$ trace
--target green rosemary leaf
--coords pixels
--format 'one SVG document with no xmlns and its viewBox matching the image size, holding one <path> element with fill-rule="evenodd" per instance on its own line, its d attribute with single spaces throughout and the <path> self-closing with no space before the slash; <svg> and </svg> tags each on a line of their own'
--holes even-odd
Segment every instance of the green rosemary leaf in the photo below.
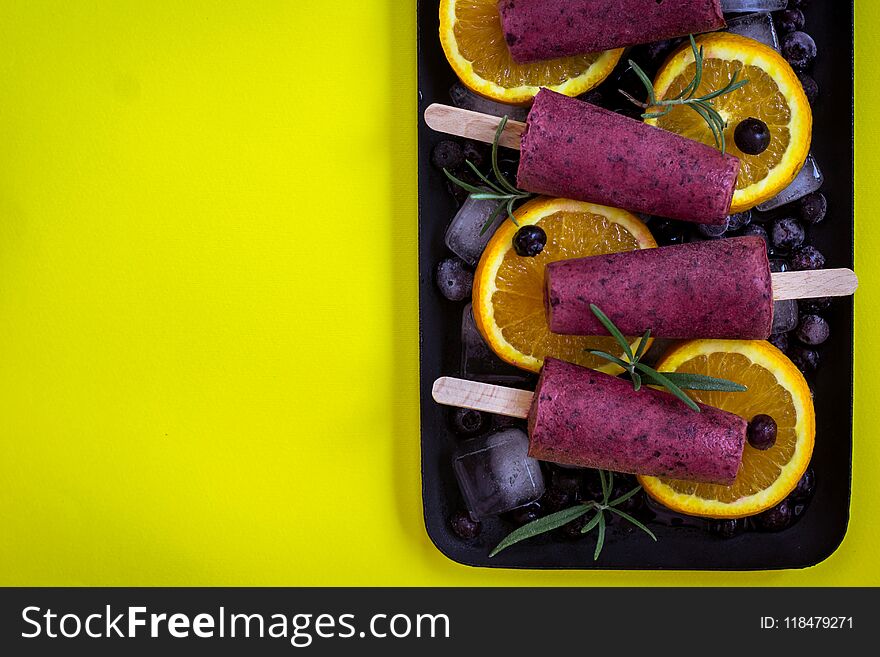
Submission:
<svg viewBox="0 0 880 657">
<path fill-rule="evenodd" d="M 508 181 L 500 169 L 498 162 L 498 148 L 501 136 L 508 122 L 508 115 L 502 118 L 496 131 L 492 146 L 491 158 L 492 170 L 500 186 L 507 190 L 510 193 L 514 195 L 522 195 L 523 193 Z"/>
<path fill-rule="evenodd" d="M 604 504 L 608 504 L 609 499 L 613 491 L 614 479 L 614 471 L 607 471 L 608 479 L 608 494 L 603 501 Z"/>
<path fill-rule="evenodd" d="M 446 169 L 443 169 L 445 175 L 454 183 L 467 191 L 471 193 L 486 193 L 485 189 L 466 183 L 455 176 Z"/>
<path fill-rule="evenodd" d="M 729 392 L 744 392 L 748 390 L 746 386 L 724 379 L 697 374 L 676 372 L 661 372 L 665 377 L 670 380 L 683 390 L 695 390 Z"/>
<path fill-rule="evenodd" d="M 636 371 L 632 371 L 630 375 L 632 379 L 634 386 L 634 391 L 638 392 L 642 386 L 642 382 L 641 377 Z"/>
<path fill-rule="evenodd" d="M 598 560 L 604 545 L 606 529 L 606 524 L 603 510 L 600 510 L 599 514 L 597 542 L 594 554 L 594 561 Z"/>
<path fill-rule="evenodd" d="M 603 514 L 603 510 L 600 509 L 592 519 L 581 529 L 581 533 L 584 534 L 588 533 L 594 529 L 598 524 L 600 520 L 600 516 Z"/>
<path fill-rule="evenodd" d="M 637 486 L 626 493 L 611 501 L 609 504 L 610 507 L 615 507 L 625 502 L 642 490 L 642 486 Z"/>
<path fill-rule="evenodd" d="M 476 200 L 498 200 L 504 202 L 508 199 L 506 195 L 502 196 L 498 194 L 490 192 L 484 192 L 480 193 L 471 194 L 471 197 Z"/>
<path fill-rule="evenodd" d="M 508 215 L 511 221 L 518 227 L 520 226 L 515 216 L 513 207 L 516 200 L 518 200 L 514 198 L 508 199 L 507 205 Z"/>
<path fill-rule="evenodd" d="M 637 363 L 635 367 L 642 371 L 643 374 L 652 379 L 658 384 L 664 387 L 671 393 L 677 397 L 693 410 L 697 412 L 701 412 L 699 406 L 689 397 L 674 383 L 662 374 L 651 368 L 641 363 Z"/>
<path fill-rule="evenodd" d="M 594 304 L 590 304 L 591 311 L 609 332 L 618 342 L 631 362 L 634 360 L 634 355 L 628 341 L 608 317 Z"/>
<path fill-rule="evenodd" d="M 489 556 L 493 557 L 503 550 L 519 542 L 556 529 L 582 516 L 593 508 L 593 504 L 580 504 L 535 520 L 513 531 L 496 546 Z"/>
<path fill-rule="evenodd" d="M 648 103 L 651 105 L 655 104 L 656 98 L 654 94 L 654 88 L 653 83 L 644 71 L 633 60 L 629 60 L 629 65 L 633 71 L 641 81 L 647 90 L 649 99 Z"/>
<path fill-rule="evenodd" d="M 504 209 L 505 205 L 503 202 L 499 202 L 499 203 L 489 216 L 482 227 L 480 233 L 481 236 L 486 233 L 495 221 L 502 210 Z"/>
<path fill-rule="evenodd" d="M 626 362 L 621 359 L 606 352 L 598 350 L 587 350 L 587 352 L 593 355 L 603 358 L 612 362 L 616 364 L 625 369 L 630 369 L 631 364 Z"/>
<path fill-rule="evenodd" d="M 610 487 L 605 471 L 600 469 L 598 472 L 600 478 L 600 482 L 602 490 L 603 498 L 603 503 L 607 503 L 608 499 L 610 496 Z"/>
<path fill-rule="evenodd" d="M 492 182 L 488 177 L 481 173 L 477 167 L 470 160 L 466 160 L 466 163 L 471 170 L 478 176 L 480 180 L 498 194 L 506 198 L 510 194 L 508 194 Z"/>
<path fill-rule="evenodd" d="M 638 361 L 644 354 L 647 348 L 650 339 L 651 333 L 651 329 L 648 329 L 642 337 L 639 343 L 636 351 L 634 360 Z"/>
<path fill-rule="evenodd" d="M 672 111 L 673 107 L 672 105 L 667 105 L 664 110 L 656 112 L 645 113 L 640 116 L 644 119 L 651 119 L 660 118 L 667 115 Z"/>
<path fill-rule="evenodd" d="M 646 526 L 641 522 L 629 514 L 615 507 L 609 507 L 608 510 L 618 515 L 646 533 L 656 542 L 658 540 L 655 534 Z"/>
</svg>

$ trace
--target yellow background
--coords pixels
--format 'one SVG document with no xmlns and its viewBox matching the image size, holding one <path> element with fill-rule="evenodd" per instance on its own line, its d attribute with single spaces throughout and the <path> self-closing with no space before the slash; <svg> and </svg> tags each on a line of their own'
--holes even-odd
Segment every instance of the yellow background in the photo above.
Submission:
<svg viewBox="0 0 880 657">
<path fill-rule="evenodd" d="M 808 571 L 734 574 L 518 572 L 471 569 L 448 561 L 429 542 L 422 523 L 419 483 L 415 0 L 83 1 L 7 0 L 0 10 L 0 585 L 337 585 L 880 584 L 877 496 L 880 442 L 872 417 L 880 405 L 873 317 L 880 304 L 880 281 L 870 266 L 880 254 L 876 224 L 880 89 L 873 74 L 880 64 L 871 29 L 880 19 L 878 2 L 857 2 L 857 265 L 864 287 L 857 297 L 856 415 L 852 522 L 843 546 L 828 561 Z"/>
</svg>

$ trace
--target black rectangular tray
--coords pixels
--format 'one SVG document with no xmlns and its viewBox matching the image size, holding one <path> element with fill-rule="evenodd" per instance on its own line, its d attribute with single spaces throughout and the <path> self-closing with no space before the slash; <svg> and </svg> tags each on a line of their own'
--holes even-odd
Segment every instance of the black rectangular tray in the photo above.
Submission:
<svg viewBox="0 0 880 657">
<path fill-rule="evenodd" d="M 697 528 L 650 525 L 660 540 L 655 544 L 643 533 L 610 533 L 600 561 L 593 562 L 591 540 L 566 541 L 553 537 L 540 537 L 521 544 L 489 560 L 488 553 L 512 527 L 496 518 L 484 522 L 479 538 L 463 542 L 449 530 L 448 516 L 463 503 L 452 470 L 452 453 L 460 439 L 449 429 L 449 409 L 436 405 L 431 396 L 432 383 L 440 375 L 460 376 L 460 326 L 464 304 L 445 300 L 434 285 L 434 267 L 449 253 L 443 241 L 446 228 L 457 209 L 442 174 L 430 165 L 430 151 L 443 136 L 431 131 L 422 120 L 425 108 L 433 102 L 450 104 L 449 90 L 456 79 L 443 54 L 438 37 L 438 0 L 418 0 L 420 361 L 422 470 L 424 515 L 428 535 L 440 551 L 454 561 L 471 566 L 542 569 L 624 569 L 749 570 L 801 568 L 817 564 L 832 554 L 844 539 L 849 517 L 852 441 L 853 309 L 851 298 L 839 300 L 828 315 L 833 336 L 821 349 L 822 364 L 810 381 L 814 391 L 817 420 L 816 444 L 812 462 L 817 481 L 816 492 L 801 520 L 780 533 L 747 532 L 727 541 Z M 807 11 L 807 29 L 818 45 L 819 56 L 812 72 L 821 90 L 814 108 L 813 152 L 826 178 L 822 190 L 829 200 L 828 219 L 810 230 L 811 241 L 826 255 L 828 267 L 853 267 L 853 151 L 852 68 L 853 10 L 835 2 L 812 2 Z M 533 378 L 519 387 L 533 387 Z"/>
</svg>

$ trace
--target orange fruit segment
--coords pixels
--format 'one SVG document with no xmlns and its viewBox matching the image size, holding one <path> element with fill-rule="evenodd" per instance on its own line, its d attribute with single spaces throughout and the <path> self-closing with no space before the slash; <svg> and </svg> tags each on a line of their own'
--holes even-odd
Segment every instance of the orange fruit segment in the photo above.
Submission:
<svg viewBox="0 0 880 657">
<path fill-rule="evenodd" d="M 695 96 L 699 97 L 726 87 L 735 72 L 750 82 L 741 88 L 712 100 L 713 104 L 726 123 L 725 136 L 727 152 L 741 159 L 741 168 L 732 202 L 731 213 L 745 211 L 775 196 L 793 181 L 803 166 L 811 145 L 812 111 L 801 84 L 792 68 L 777 51 L 757 41 L 733 34 L 715 33 L 698 37 L 695 42 L 704 49 L 703 77 Z M 676 97 L 694 77 L 696 67 L 691 46 L 687 43 L 676 50 L 662 66 L 654 83 L 656 98 L 661 99 Z M 668 115 L 645 122 L 715 147 L 715 139 L 705 120 L 689 107 L 677 106 Z M 749 155 L 739 150 L 735 143 L 734 132 L 738 124 L 746 118 L 758 118 L 768 125 L 771 135 L 770 147 L 758 155 Z"/>
<path fill-rule="evenodd" d="M 728 379 L 747 386 L 748 391 L 740 393 L 693 391 L 687 393 L 698 401 L 736 414 L 750 421 L 757 414 L 769 414 L 777 423 L 777 438 L 774 446 L 766 450 L 758 450 L 745 443 L 742 467 L 731 486 L 697 483 L 663 478 L 640 476 L 639 481 L 649 495 L 668 508 L 690 515 L 717 518 L 737 518 L 753 515 L 777 505 L 793 490 L 808 467 L 815 440 L 815 418 L 812 397 L 804 377 L 794 364 L 776 347 L 764 341 L 693 340 L 675 347 L 662 358 L 657 367 L 659 371 L 694 373 Z"/>
<path fill-rule="evenodd" d="M 603 350 L 621 357 L 622 350 L 612 337 L 570 336 L 552 334 L 547 324 L 544 302 L 544 271 L 547 264 L 554 261 L 614 252 L 656 247 L 656 242 L 647 228 L 637 217 L 623 210 L 577 201 L 541 197 L 530 201 L 514 212 L 518 225 L 539 225 L 547 234 L 547 244 L 537 257 L 520 257 L 513 248 L 512 239 L 518 228 L 512 221 L 506 221 L 497 230 L 484 251 L 475 273 L 473 296 L 474 322 L 487 343 L 500 358 L 523 369 L 539 372 L 546 355 L 616 374 L 622 371 L 617 365 L 587 353 L 587 349 Z"/>
<path fill-rule="evenodd" d="M 542 86 L 574 97 L 600 84 L 614 69 L 624 50 L 620 49 L 524 64 L 516 63 L 511 56 L 503 34 L 497 0 L 440 0 L 440 39 L 446 57 L 463 84 L 476 93 L 504 103 L 523 104 L 530 102 Z"/>
</svg>

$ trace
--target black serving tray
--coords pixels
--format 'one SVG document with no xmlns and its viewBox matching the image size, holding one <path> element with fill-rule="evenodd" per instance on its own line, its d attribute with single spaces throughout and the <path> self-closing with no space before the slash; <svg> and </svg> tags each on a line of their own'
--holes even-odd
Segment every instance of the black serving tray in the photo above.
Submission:
<svg viewBox="0 0 880 657">
<path fill-rule="evenodd" d="M 438 38 L 438 0 L 418 0 L 419 70 L 419 227 L 421 430 L 423 499 L 426 528 L 436 547 L 453 561 L 472 566 L 541 569 L 623 569 L 750 570 L 802 568 L 822 562 L 838 548 L 847 530 L 850 498 L 852 441 L 853 311 L 852 299 L 840 299 L 828 314 L 833 336 L 821 349 L 822 362 L 818 372 L 809 378 L 815 397 L 817 432 L 813 462 L 818 485 L 811 503 L 798 522 L 780 533 L 747 532 L 726 541 L 698 528 L 650 524 L 660 540 L 656 544 L 641 532 L 624 532 L 619 526 L 609 530 L 605 549 L 597 562 L 592 561 L 592 539 L 566 540 L 545 535 L 520 544 L 489 560 L 488 553 L 513 527 L 497 518 L 484 521 L 481 535 L 473 541 L 463 541 L 450 532 L 448 516 L 463 505 L 452 468 L 452 454 L 460 439 L 449 429 L 449 410 L 431 400 L 432 383 L 440 375 L 460 376 L 460 325 L 465 302 L 455 303 L 443 299 L 434 284 L 434 267 L 449 253 L 443 241 L 446 228 L 457 208 L 442 174 L 430 165 L 430 151 L 443 136 L 431 131 L 423 121 L 424 108 L 435 102 L 450 104 L 449 90 L 457 78 L 445 60 Z M 828 219 L 808 231 L 812 241 L 827 257 L 827 267 L 853 267 L 853 146 L 852 73 L 853 13 L 837 2 L 812 2 L 806 12 L 807 30 L 818 43 L 819 56 L 812 72 L 822 92 L 814 107 L 813 152 L 826 178 L 822 190 L 829 200 Z M 533 376 L 519 386 L 533 388 Z"/>
</svg>

